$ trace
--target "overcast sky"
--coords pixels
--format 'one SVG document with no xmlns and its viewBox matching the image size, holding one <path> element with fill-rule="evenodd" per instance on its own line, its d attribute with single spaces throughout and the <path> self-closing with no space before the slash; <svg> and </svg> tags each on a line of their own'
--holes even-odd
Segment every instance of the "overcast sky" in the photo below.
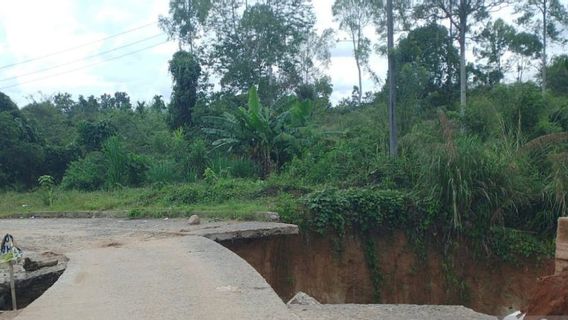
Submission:
<svg viewBox="0 0 568 320">
<path fill-rule="evenodd" d="M 168 101 L 171 91 L 171 80 L 167 70 L 168 61 L 177 49 L 176 43 L 166 41 L 166 37 L 159 29 L 156 22 L 159 15 L 167 15 L 169 0 L 19 0 L 15 1 L 3 1 L 0 13 L 0 91 L 9 95 L 20 107 L 28 103 L 30 94 L 39 100 L 42 94 L 48 96 L 58 92 L 69 92 L 76 97 L 80 94 L 99 96 L 104 93 L 113 93 L 117 91 L 126 91 L 133 101 L 150 99 L 156 94 L 162 94 Z M 357 73 L 349 42 L 339 42 L 332 52 L 332 62 L 327 73 L 331 76 L 334 87 L 333 101 L 350 95 L 353 86 L 357 81 Z M 332 0 L 314 0 L 318 29 L 322 30 L 329 27 L 337 28 L 331 13 Z M 372 68 L 383 80 L 386 72 L 386 61 L 382 58 L 374 56 L 371 61 Z M 364 91 L 373 90 L 375 85 L 365 76 Z M 103 55 L 95 56 L 109 50 L 114 50 Z M 119 33 L 131 30 L 121 35 L 112 37 Z M 76 49 L 60 52 L 70 48 Z"/>
</svg>

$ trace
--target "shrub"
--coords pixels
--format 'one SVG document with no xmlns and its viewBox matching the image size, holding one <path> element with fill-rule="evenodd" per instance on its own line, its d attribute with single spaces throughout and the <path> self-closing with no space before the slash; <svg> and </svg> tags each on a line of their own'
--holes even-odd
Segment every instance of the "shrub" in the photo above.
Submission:
<svg viewBox="0 0 568 320">
<path fill-rule="evenodd" d="M 403 227 L 408 220 L 409 206 L 407 202 L 409 198 L 404 192 L 394 190 L 354 189 L 340 190 L 332 188 L 312 193 L 302 198 L 300 209 L 303 213 L 308 225 L 316 231 L 322 233 L 333 229 L 340 235 L 344 233 L 348 226 L 364 232 L 386 228 L 391 229 L 398 226 Z"/>
<path fill-rule="evenodd" d="M 146 181 L 153 183 L 169 183 L 176 182 L 180 181 L 181 176 L 180 171 L 175 161 L 169 160 L 164 160 L 160 161 L 155 161 L 150 163 L 148 170 L 146 173 Z"/>
<path fill-rule="evenodd" d="M 90 191 L 99 189 L 104 186 L 107 168 L 105 156 L 100 152 L 90 152 L 85 158 L 71 162 L 70 166 L 66 171 L 62 181 L 62 187 L 69 189 L 73 189 L 86 190 Z"/>
</svg>

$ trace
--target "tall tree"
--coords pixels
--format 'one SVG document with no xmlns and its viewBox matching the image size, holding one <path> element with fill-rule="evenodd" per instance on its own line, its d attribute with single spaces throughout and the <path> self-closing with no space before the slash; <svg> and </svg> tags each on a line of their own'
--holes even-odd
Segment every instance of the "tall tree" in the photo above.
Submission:
<svg viewBox="0 0 568 320">
<path fill-rule="evenodd" d="M 506 0 L 423 0 L 421 4 L 416 7 L 416 13 L 417 17 L 432 21 L 447 20 L 452 28 L 456 28 L 457 32 L 455 36 L 459 44 L 460 56 L 460 97 L 461 113 L 464 114 L 467 101 L 467 83 L 466 66 L 467 38 L 471 32 L 473 26 L 482 22 L 489 18 L 491 12 L 498 9 L 505 4 Z"/>
<path fill-rule="evenodd" d="M 173 79 L 173 86 L 172 97 L 169 108 L 169 124 L 172 129 L 183 128 L 190 128 L 193 122 L 192 112 L 197 100 L 197 94 L 198 82 L 201 71 L 200 65 L 196 58 L 191 53 L 184 51 L 177 51 L 169 63 L 169 70 Z"/>
<path fill-rule="evenodd" d="M 252 2 L 237 0 L 220 0 L 214 2 L 210 14 L 208 26 L 213 38 L 211 43 L 209 64 L 215 72 L 221 76 L 221 85 L 225 90 L 243 93 L 253 86 L 257 86 L 262 94 L 261 99 L 269 104 L 283 92 L 289 92 L 301 83 L 301 69 L 298 62 L 301 48 L 313 29 L 315 18 L 311 2 L 307 0 L 282 0 L 278 1 L 260 0 Z"/>
<path fill-rule="evenodd" d="M 11 100 L 8 96 L 0 92 L 0 189 L 30 187 L 34 185 L 38 176 L 41 174 L 42 166 L 44 162 L 44 151 L 40 140 L 34 128 L 30 126 L 27 120 L 18 108 Z"/>
<path fill-rule="evenodd" d="M 311 84 L 322 78 L 323 74 L 321 69 L 328 67 L 331 60 L 331 55 L 330 50 L 335 44 L 333 29 L 326 29 L 319 35 L 314 31 L 310 32 L 300 47 L 299 61 L 300 69 L 302 76 L 302 82 L 304 85 Z"/>
<path fill-rule="evenodd" d="M 485 59 L 487 63 L 484 67 L 487 78 L 487 85 L 493 85 L 500 82 L 505 77 L 505 72 L 509 70 L 507 63 L 502 59 L 511 46 L 516 36 L 516 31 L 514 27 L 507 24 L 501 19 L 496 20 L 488 23 L 482 31 L 476 38 L 478 46 L 473 50 L 474 54 L 481 59 Z"/>
<path fill-rule="evenodd" d="M 190 53 L 196 54 L 196 42 L 201 35 L 207 16 L 212 5 L 211 0 L 170 0 L 169 7 L 169 17 L 160 16 L 159 21 L 160 27 L 172 38 L 178 40 L 179 48 L 181 51 L 183 45 L 188 45 Z"/>
<path fill-rule="evenodd" d="M 552 62 L 547 68 L 547 72 L 550 83 L 549 87 L 552 92 L 557 95 L 561 95 L 568 96 L 568 55 L 564 54 L 553 58 Z"/>
<path fill-rule="evenodd" d="M 522 15 L 517 22 L 522 25 L 530 26 L 531 31 L 539 34 L 542 45 L 541 62 L 542 91 L 546 92 L 547 82 L 546 68 L 548 59 L 547 53 L 548 45 L 548 39 L 552 42 L 563 42 L 567 40 L 563 37 L 560 31 L 568 25 L 568 12 L 566 7 L 558 0 L 524 0 L 515 7 L 516 11 Z"/>
<path fill-rule="evenodd" d="M 371 49 L 371 42 L 364 34 L 364 29 L 372 23 L 375 9 L 373 4 L 367 0 L 336 0 L 332 8 L 335 20 L 339 22 L 340 29 L 348 33 L 353 47 L 353 52 L 358 72 L 358 103 L 361 104 L 363 92 L 362 75 L 362 68 L 367 66 Z"/>
<path fill-rule="evenodd" d="M 540 57 L 542 50 L 542 43 L 537 35 L 527 32 L 518 32 L 511 41 L 509 49 L 513 54 L 512 60 L 515 62 L 517 74 L 516 82 L 522 82 L 524 71 L 532 66 L 532 61 Z"/>
</svg>

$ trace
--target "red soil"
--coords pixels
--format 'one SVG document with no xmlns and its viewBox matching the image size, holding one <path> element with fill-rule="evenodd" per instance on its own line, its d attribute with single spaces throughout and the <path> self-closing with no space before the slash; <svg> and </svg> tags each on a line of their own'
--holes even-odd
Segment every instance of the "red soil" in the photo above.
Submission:
<svg viewBox="0 0 568 320">
<path fill-rule="evenodd" d="M 539 279 L 533 295 L 523 310 L 527 314 L 525 318 L 527 320 L 532 320 L 543 319 L 544 315 L 548 319 L 568 319 L 568 271 L 563 272 L 555 275 L 543 277 Z M 563 316 L 561 317 L 549 317 L 551 316 Z"/>
</svg>

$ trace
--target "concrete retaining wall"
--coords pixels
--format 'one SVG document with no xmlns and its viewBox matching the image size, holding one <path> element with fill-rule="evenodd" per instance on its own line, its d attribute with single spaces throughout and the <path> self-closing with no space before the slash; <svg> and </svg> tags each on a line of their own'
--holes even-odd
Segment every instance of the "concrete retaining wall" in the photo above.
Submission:
<svg viewBox="0 0 568 320">
<path fill-rule="evenodd" d="M 558 274 L 565 270 L 568 270 L 568 217 L 564 217 L 559 219 L 558 223 L 556 249 L 556 262 L 555 273 Z"/>
</svg>

